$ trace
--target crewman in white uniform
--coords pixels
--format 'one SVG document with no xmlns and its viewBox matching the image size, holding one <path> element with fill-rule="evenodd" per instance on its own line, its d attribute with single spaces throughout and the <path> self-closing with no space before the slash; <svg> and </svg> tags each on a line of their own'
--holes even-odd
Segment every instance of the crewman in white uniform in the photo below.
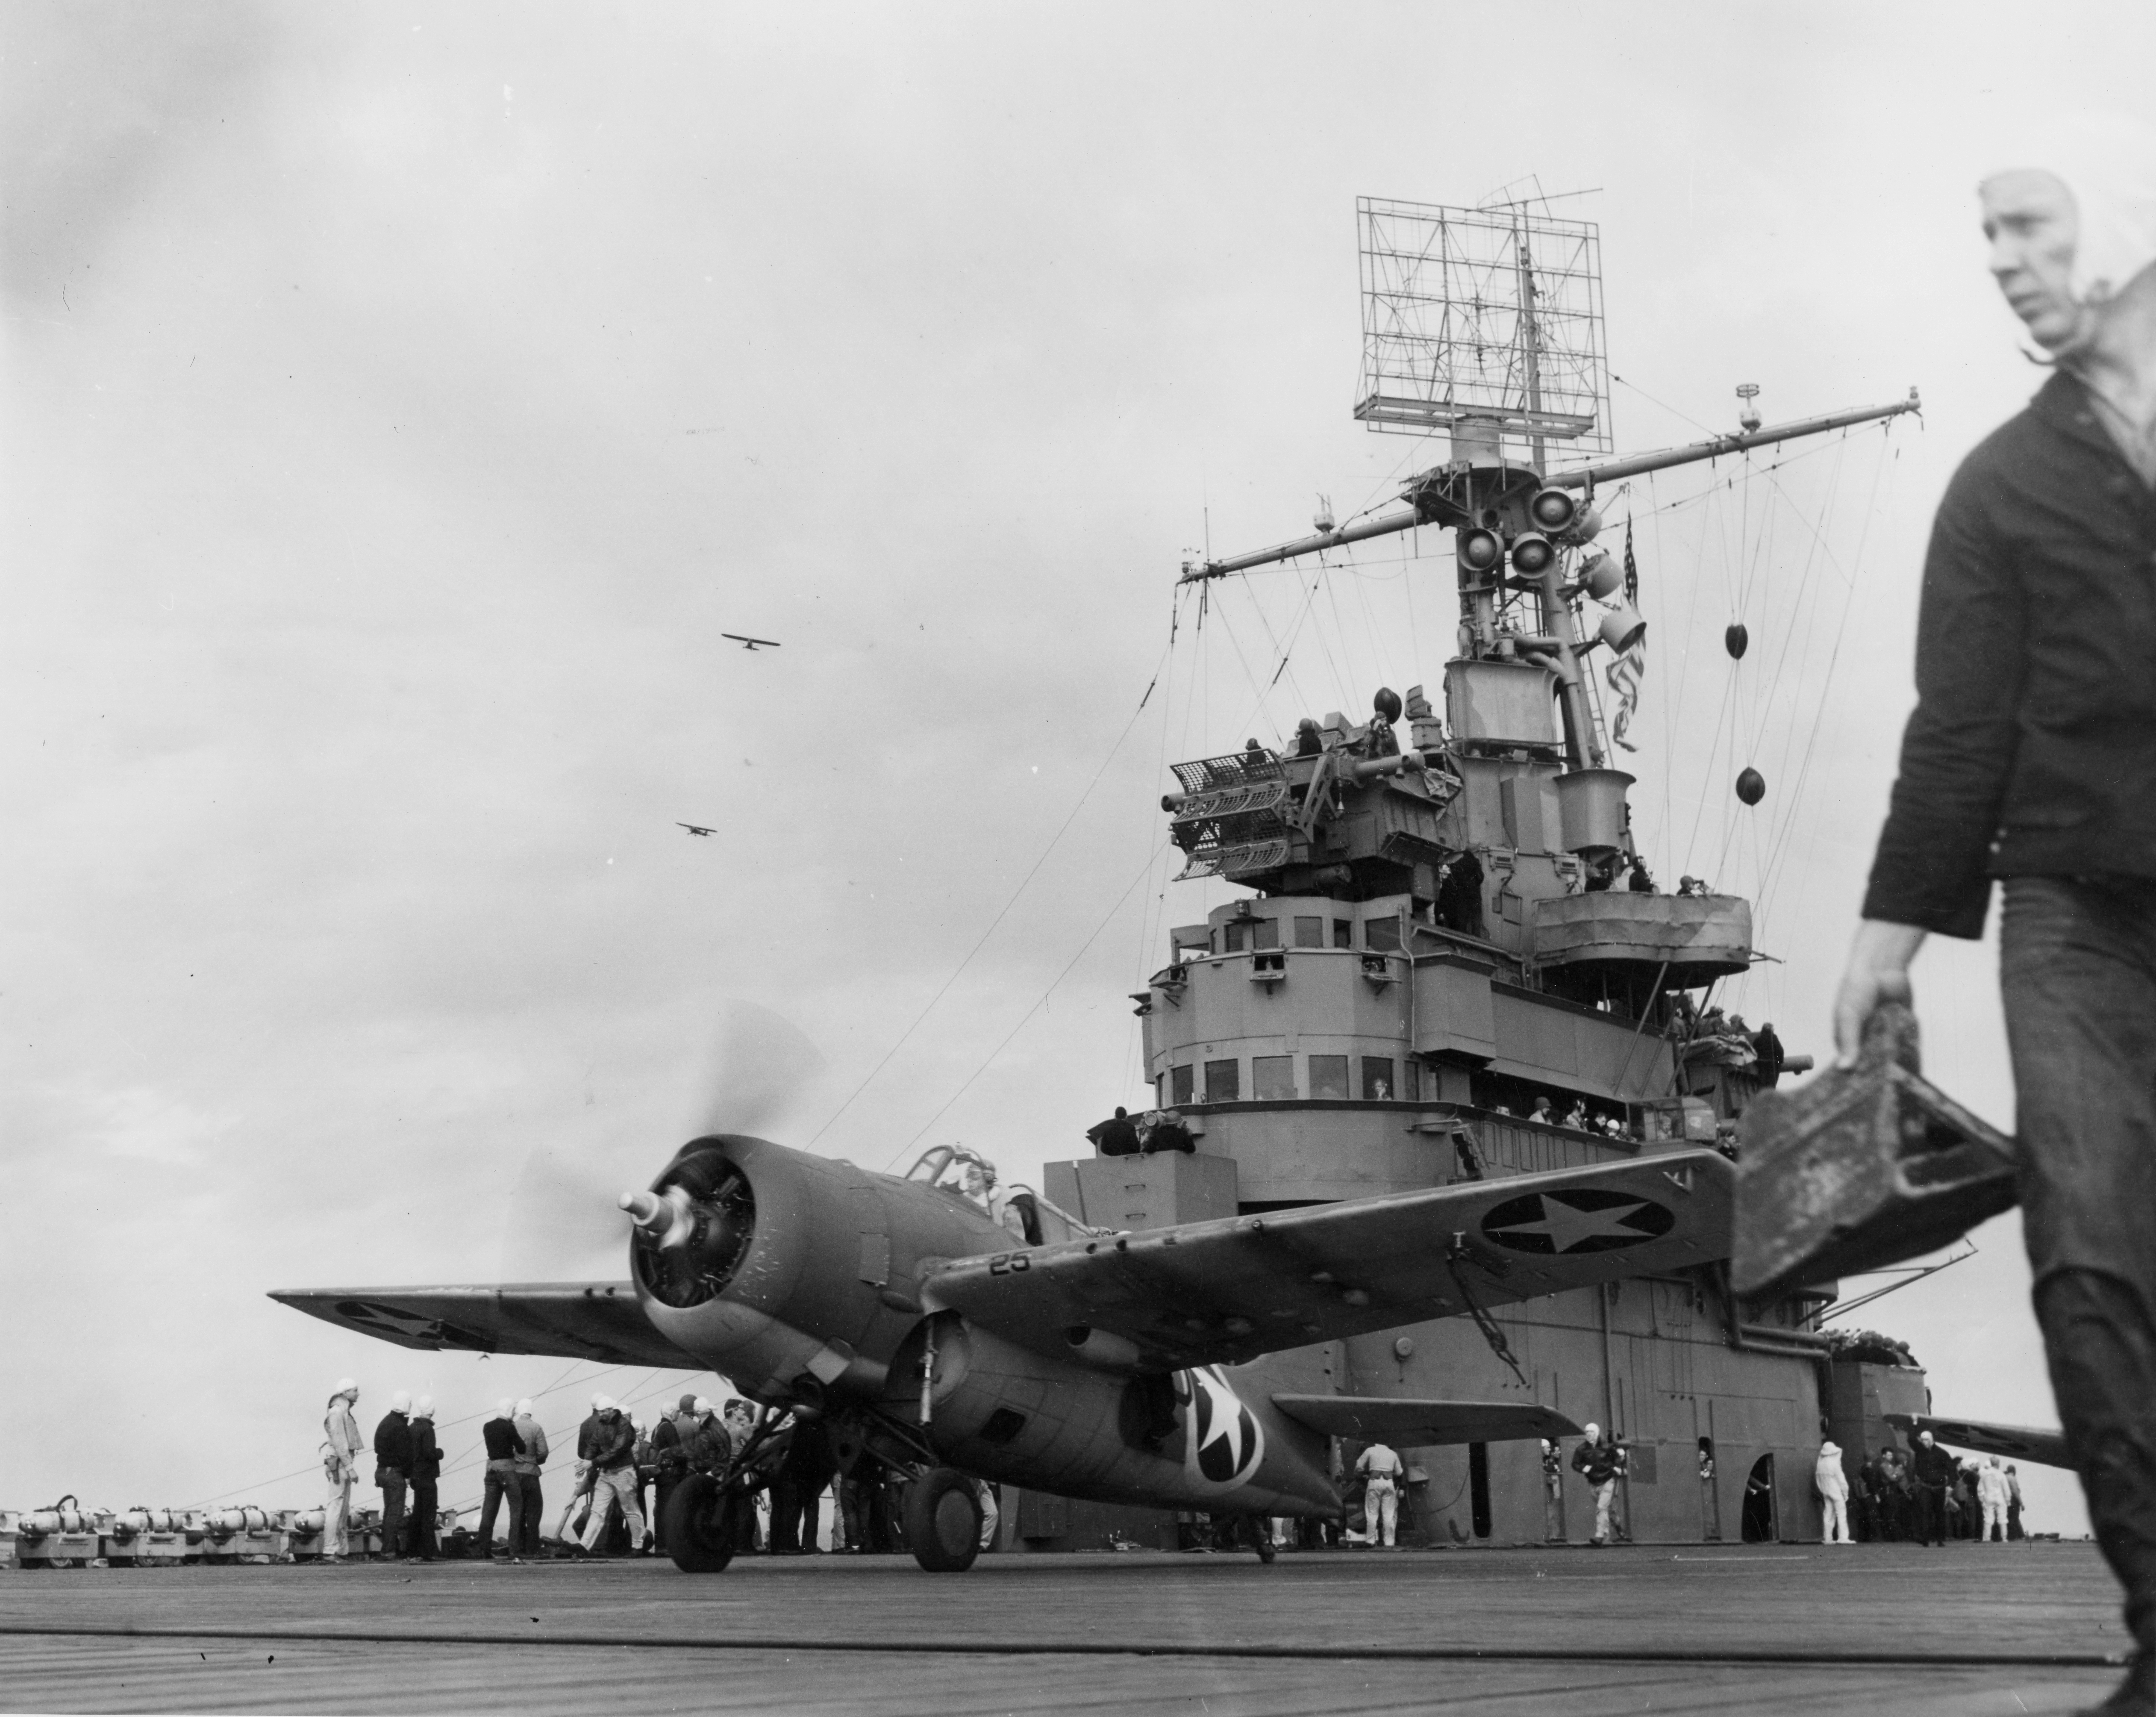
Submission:
<svg viewBox="0 0 2156 1717">
<path fill-rule="evenodd" d="M 1848 1483 L 1840 1447 L 1830 1439 L 1823 1442 L 1816 1457 L 1815 1478 L 1815 1487 L 1821 1499 L 1823 1514 L 1823 1542 L 1830 1545 L 1852 1543 L 1847 1513 Z"/>
<path fill-rule="evenodd" d="M 1382 1442 L 1372 1442 L 1357 1460 L 1356 1470 L 1368 1478 L 1364 1509 L 1366 1533 L 1373 1544 L 1378 1541 L 1382 1527 L 1382 1543 L 1385 1548 L 1395 1548 L 1399 1485 L 1404 1469 L 1400 1456 Z"/>
</svg>

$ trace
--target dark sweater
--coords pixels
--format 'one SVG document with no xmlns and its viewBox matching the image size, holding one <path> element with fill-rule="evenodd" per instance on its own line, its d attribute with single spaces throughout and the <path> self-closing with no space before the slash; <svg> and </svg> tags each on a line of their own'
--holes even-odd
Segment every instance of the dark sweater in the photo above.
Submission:
<svg viewBox="0 0 2156 1717">
<path fill-rule="evenodd" d="M 1957 1476 L 1958 1464 L 1955 1457 L 1945 1449 L 1935 1444 L 1928 1447 L 1920 1443 L 1913 1452 L 1912 1463 L 1914 1476 L 1917 1483 L 1929 1486 L 1943 1486 L 1952 1483 Z"/>
<path fill-rule="evenodd" d="M 411 1421 L 412 1463 L 408 1473 L 415 1483 L 432 1485 L 439 1476 L 441 1467 L 441 1457 L 431 1420 L 422 1419 Z"/>
<path fill-rule="evenodd" d="M 487 1457 L 490 1461 L 512 1460 L 524 1451 L 525 1445 L 511 1419 L 491 1418 L 484 1422 L 483 1433 Z"/>
<path fill-rule="evenodd" d="M 1918 702 L 1904 733 L 1900 769 L 1871 875 L 1863 915 L 1967 938 L 1980 935 L 1994 876 L 2104 875 L 2156 879 L 2156 491 L 2138 476 L 2103 428 L 2077 378 L 2054 374 L 2025 410 L 1979 445 L 1955 473 L 1936 517 L 1923 575 L 1917 656 Z"/>
<path fill-rule="evenodd" d="M 393 1410 L 378 1422 L 372 1439 L 372 1450 L 378 1465 L 402 1473 L 408 1473 L 412 1462 L 413 1442 L 410 1421 L 403 1412 Z"/>
</svg>

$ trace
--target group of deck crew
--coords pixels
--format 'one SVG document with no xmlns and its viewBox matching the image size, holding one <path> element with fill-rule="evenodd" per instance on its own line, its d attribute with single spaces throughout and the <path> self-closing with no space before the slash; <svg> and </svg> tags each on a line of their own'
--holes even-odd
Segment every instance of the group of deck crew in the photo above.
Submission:
<svg viewBox="0 0 2156 1717">
<path fill-rule="evenodd" d="M 737 1397 L 720 1409 L 692 1391 L 649 1426 L 605 1394 L 595 1394 L 575 1436 L 575 1487 L 551 1535 L 560 1552 L 573 1556 L 664 1554 L 665 1504 L 675 1488 L 694 1473 L 721 1473 L 748 1445 L 757 1428 L 757 1409 Z M 371 1452 L 372 1483 L 381 1493 L 379 1557 L 430 1563 L 443 1555 L 438 1487 L 444 1462 L 432 1398 L 397 1391 L 367 1444 L 355 1417 L 360 1390 L 349 1377 L 336 1384 L 325 1413 L 323 1466 L 327 1483 L 322 1560 L 335 1564 L 364 1559 L 353 1554 L 352 1496 Z M 834 1550 L 897 1552 L 904 1548 L 900 1504 L 880 1471 L 867 1462 L 845 1478 L 823 1424 L 803 1419 L 781 1422 L 763 1442 L 756 1506 L 738 1515 L 737 1553 L 809 1554 L 819 1548 L 823 1499 L 829 1495 Z M 480 1427 L 485 1478 L 480 1519 L 465 1555 L 514 1564 L 546 1555 L 542 1473 L 553 1452 L 531 1400 L 501 1400 Z M 982 1496 L 988 1530 L 997 1518 L 993 1492 Z"/>
<path fill-rule="evenodd" d="M 2004 1543 L 2024 1539 L 2023 1500 L 2016 1468 L 1994 1455 L 1984 1457 L 1958 1457 L 1940 1447 L 1928 1430 L 1908 1454 L 1890 1447 L 1858 1465 L 1853 1485 L 1840 1447 L 1830 1441 L 1821 1445 L 1814 1480 L 1822 1501 L 1826 1543 L 1907 1542 L 1939 1545 L 1952 1539 Z"/>
</svg>

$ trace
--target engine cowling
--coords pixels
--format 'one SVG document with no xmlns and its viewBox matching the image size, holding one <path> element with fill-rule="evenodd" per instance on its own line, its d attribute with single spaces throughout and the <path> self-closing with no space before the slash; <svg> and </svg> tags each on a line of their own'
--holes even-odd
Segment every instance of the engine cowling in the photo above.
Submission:
<svg viewBox="0 0 2156 1717">
<path fill-rule="evenodd" d="M 743 1135 L 710 1135 L 685 1144 L 647 1192 L 624 1199 L 636 1226 L 631 1249 L 632 1277 L 645 1313 L 657 1330 L 749 1395 L 765 1401 L 872 1401 L 882 1388 L 889 1358 L 921 1314 L 912 1298 L 919 1260 L 978 1251 L 981 1223 L 939 1194 L 904 1197 L 905 1189 L 847 1164 Z"/>
</svg>

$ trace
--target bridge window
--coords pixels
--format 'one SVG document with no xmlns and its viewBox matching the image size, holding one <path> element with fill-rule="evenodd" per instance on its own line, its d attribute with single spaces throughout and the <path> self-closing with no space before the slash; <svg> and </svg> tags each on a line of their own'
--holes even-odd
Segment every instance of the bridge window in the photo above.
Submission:
<svg viewBox="0 0 2156 1717">
<path fill-rule="evenodd" d="M 1253 948 L 1261 950 L 1277 948 L 1281 945 L 1279 921 L 1270 918 L 1258 920 L 1254 928 Z"/>
<path fill-rule="evenodd" d="M 1323 948 L 1325 944 L 1325 921 L 1320 917 L 1296 917 L 1294 920 L 1294 945 L 1298 948 Z"/>
<path fill-rule="evenodd" d="M 1258 1100 L 1293 1100 L 1296 1096 L 1293 1056 L 1269 1056 L 1253 1057 L 1254 1096 Z"/>
<path fill-rule="evenodd" d="M 1224 926 L 1223 931 L 1224 951 L 1230 954 L 1245 951 L 1249 948 L 1250 925 L 1246 922 L 1230 922 Z"/>
<path fill-rule="evenodd" d="M 1345 1056 L 1313 1055 L 1310 1058 L 1310 1094 L 1312 1099 L 1346 1100 L 1349 1095 L 1348 1057 Z"/>
<path fill-rule="evenodd" d="M 1332 946 L 1336 948 L 1348 948 L 1353 947 L 1353 920 L 1337 919 L 1332 922 Z"/>
<path fill-rule="evenodd" d="M 1173 1066 L 1168 1074 L 1169 1099 L 1172 1105 L 1187 1104 L 1193 1100 L 1194 1080 L 1194 1067 L 1188 1064 Z"/>
<path fill-rule="evenodd" d="M 1206 1061 L 1204 1101 L 1213 1103 L 1235 1101 L 1240 1098 L 1239 1063 L 1235 1059 Z"/>
<path fill-rule="evenodd" d="M 1365 1100 L 1379 1101 L 1393 1100 L 1400 1094 L 1394 1078 L 1394 1063 L 1390 1057 L 1364 1056 L 1362 1061 L 1363 1097 Z"/>
<path fill-rule="evenodd" d="M 1395 914 L 1385 917 L 1366 919 L 1363 923 L 1365 947 L 1373 950 L 1399 951 L 1402 946 L 1399 918 Z"/>
</svg>

